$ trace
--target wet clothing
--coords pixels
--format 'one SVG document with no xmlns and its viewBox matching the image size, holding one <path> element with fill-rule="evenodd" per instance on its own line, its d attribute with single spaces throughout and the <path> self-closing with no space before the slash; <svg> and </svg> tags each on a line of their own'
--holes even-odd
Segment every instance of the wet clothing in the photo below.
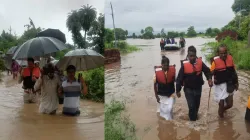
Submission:
<svg viewBox="0 0 250 140">
<path fill-rule="evenodd" d="M 181 67 L 176 81 L 176 91 L 179 92 L 181 91 L 182 86 L 184 86 L 184 91 L 188 106 L 189 110 L 189 119 L 192 121 L 196 121 L 197 119 L 200 104 L 200 100 L 202 91 L 202 86 L 204 83 L 202 72 L 204 73 L 207 79 L 207 80 L 211 79 L 211 75 L 210 70 L 202 61 L 201 58 L 197 58 L 195 63 L 193 64 L 188 60 L 186 60 L 182 61 Z"/>
<path fill-rule="evenodd" d="M 226 59 L 226 61 L 222 60 L 219 56 L 214 57 L 212 61 L 212 64 L 210 69 L 214 76 L 214 98 L 216 102 L 220 102 L 220 100 L 225 100 L 228 96 L 232 96 L 234 94 L 235 86 L 238 82 L 238 78 L 237 74 L 235 70 L 235 67 L 232 56 L 230 55 L 228 55 Z"/>
<path fill-rule="evenodd" d="M 36 67 L 35 66 L 32 70 L 32 72 L 30 68 L 24 68 L 21 76 L 23 77 L 23 85 L 24 89 L 33 89 L 34 85 L 35 85 L 35 81 L 32 80 L 32 77 L 35 77 L 37 80 L 40 76 L 40 69 Z"/>
<path fill-rule="evenodd" d="M 202 93 L 202 89 L 201 87 L 196 89 L 184 88 L 185 95 L 187 102 L 189 110 L 189 117 L 191 121 L 196 121 L 198 118 L 198 113 L 200 105 L 201 93 Z"/>
<path fill-rule="evenodd" d="M 17 62 L 12 62 L 12 64 L 11 68 L 12 72 L 15 72 L 13 73 L 18 72 L 19 68 L 19 66 Z"/>
<path fill-rule="evenodd" d="M 80 108 L 80 103 L 81 87 L 81 83 L 76 80 L 71 83 L 67 80 L 63 82 L 62 85 L 64 96 L 63 113 L 63 114 L 68 115 L 79 115 L 80 113 L 79 106 Z"/>
<path fill-rule="evenodd" d="M 164 41 L 160 41 L 160 44 L 161 50 L 164 50 L 165 42 Z"/>
<path fill-rule="evenodd" d="M 165 72 L 162 70 L 161 66 L 155 67 L 154 83 L 157 87 L 157 94 L 160 99 L 160 102 L 159 107 L 156 112 L 160 112 L 160 116 L 166 119 L 167 120 L 172 120 L 173 118 L 173 106 L 175 102 L 175 95 L 174 97 L 175 88 L 174 84 L 175 80 L 175 66 L 169 66 L 169 70 Z"/>
<path fill-rule="evenodd" d="M 181 91 L 182 87 L 183 85 L 184 87 L 185 88 L 197 89 L 201 88 L 204 83 L 203 76 L 202 77 L 202 72 L 204 73 L 207 79 L 207 80 L 212 78 L 211 75 L 210 69 L 202 62 L 201 58 L 197 58 L 195 63 L 193 64 L 190 63 L 189 60 L 186 60 L 182 61 L 180 70 L 179 71 L 176 82 L 176 91 L 179 92 Z"/>
<path fill-rule="evenodd" d="M 182 48 L 185 47 L 185 39 L 184 38 L 179 40 L 181 41 L 179 42 Z"/>
<path fill-rule="evenodd" d="M 23 94 L 24 103 L 35 103 L 37 101 L 36 94 L 34 91 L 34 86 L 36 81 L 33 81 L 32 78 L 33 77 L 37 79 L 40 77 L 40 69 L 39 69 L 35 67 L 34 67 L 31 72 L 30 68 L 24 68 L 21 75 L 20 75 L 18 83 L 19 81 L 19 83 L 23 82 L 24 96 Z"/>
<path fill-rule="evenodd" d="M 227 90 L 227 84 L 225 83 L 221 83 L 223 84 L 215 85 L 214 86 L 214 100 L 218 103 L 221 101 L 219 100 L 224 100 L 228 97 L 233 95 L 235 93 L 228 93 Z"/>
<path fill-rule="evenodd" d="M 56 74 L 53 79 L 51 79 L 46 75 L 44 75 L 41 79 L 41 77 L 37 80 L 35 85 L 34 88 L 36 90 L 41 89 L 40 103 L 39 110 L 40 113 L 44 113 L 49 114 L 58 109 L 58 104 L 59 106 L 57 94 L 58 89 L 61 85 L 61 82 L 58 76 Z"/>
<path fill-rule="evenodd" d="M 155 76 L 156 80 L 155 82 L 157 85 L 157 89 L 158 95 L 170 97 L 175 91 L 175 85 L 174 87 L 175 77 L 175 72 L 176 74 L 175 66 L 169 66 L 169 70 L 165 72 L 163 71 L 161 67 L 155 67 Z"/>
<path fill-rule="evenodd" d="M 230 81 L 231 81 L 235 84 L 238 83 L 238 78 L 237 74 L 235 70 L 235 65 L 233 61 L 233 59 L 231 55 L 228 55 L 225 61 L 223 60 L 218 56 L 214 57 L 212 63 L 210 70 L 213 72 L 214 78 L 214 84 L 216 85 Z"/>
</svg>

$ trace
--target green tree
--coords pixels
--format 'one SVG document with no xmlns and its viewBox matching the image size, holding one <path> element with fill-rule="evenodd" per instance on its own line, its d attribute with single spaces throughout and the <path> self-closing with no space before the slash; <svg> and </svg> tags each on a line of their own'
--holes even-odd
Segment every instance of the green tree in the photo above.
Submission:
<svg viewBox="0 0 250 140">
<path fill-rule="evenodd" d="M 212 28 L 209 28 L 207 29 L 205 34 L 207 35 L 211 35 L 213 31 Z"/>
<path fill-rule="evenodd" d="M 133 32 L 132 36 L 135 40 L 136 37 L 136 34 L 134 33 Z"/>
<path fill-rule="evenodd" d="M 114 41 L 114 33 L 112 29 L 106 28 L 105 29 L 105 41 L 108 43 L 112 43 L 110 42 Z"/>
<path fill-rule="evenodd" d="M 246 39 L 248 38 L 248 33 L 250 30 L 250 16 L 247 16 L 243 18 L 241 23 L 240 24 L 240 29 L 238 31 L 240 38 L 245 40 Z"/>
<path fill-rule="evenodd" d="M 128 30 L 125 30 L 126 38 L 128 35 Z"/>
<path fill-rule="evenodd" d="M 104 16 L 103 14 L 99 14 L 99 16 L 96 21 L 92 22 L 91 28 L 90 29 L 88 33 L 89 39 L 93 41 L 92 46 L 94 46 L 94 50 L 102 54 L 104 54 L 104 41 L 106 36 L 105 35 L 104 20 Z"/>
<path fill-rule="evenodd" d="M 154 32 L 153 27 L 149 26 L 145 28 L 145 33 L 149 32 L 147 33 L 153 33 Z"/>
<path fill-rule="evenodd" d="M 163 27 L 161 30 L 161 36 L 162 38 L 166 38 L 167 36 Z"/>
<path fill-rule="evenodd" d="M 126 31 L 125 31 L 121 28 L 116 28 L 115 31 L 117 39 L 118 40 L 126 40 Z"/>
<path fill-rule="evenodd" d="M 175 38 L 179 36 L 179 33 L 178 32 L 170 31 L 169 31 L 167 35 L 167 36 L 171 38 Z"/>
<path fill-rule="evenodd" d="M 248 0 L 234 0 L 234 2 L 232 6 L 232 10 L 236 13 L 241 11 L 239 10 L 245 10 L 243 11 L 242 11 L 242 15 L 246 16 L 247 15 L 250 13 L 250 1 Z"/>
<path fill-rule="evenodd" d="M 197 36 L 197 34 L 195 30 L 194 26 L 192 26 L 188 28 L 187 33 L 188 38 L 189 37 L 193 37 Z"/>
<path fill-rule="evenodd" d="M 79 15 L 77 10 L 73 10 L 73 11 L 70 12 L 72 13 L 69 13 L 67 18 L 66 25 L 68 29 L 72 34 L 72 38 L 75 44 L 78 44 L 76 45 L 80 48 L 84 48 L 84 44 L 85 46 L 82 34 L 80 33 L 81 29 L 81 27 Z"/>
<path fill-rule="evenodd" d="M 142 28 L 141 30 L 141 35 L 145 34 L 144 33 L 144 30 Z"/>
<path fill-rule="evenodd" d="M 180 37 L 184 37 L 185 36 L 185 32 L 180 32 L 179 35 Z"/>
<path fill-rule="evenodd" d="M 79 18 L 80 24 L 82 28 L 85 32 L 84 38 L 84 42 L 86 42 L 87 33 L 90 29 L 93 23 L 94 22 L 95 22 L 97 15 L 96 9 L 91 6 L 89 6 L 88 4 L 83 6 L 82 7 L 79 11 L 78 14 L 79 14 Z M 85 47 L 86 49 L 86 46 Z"/>
</svg>

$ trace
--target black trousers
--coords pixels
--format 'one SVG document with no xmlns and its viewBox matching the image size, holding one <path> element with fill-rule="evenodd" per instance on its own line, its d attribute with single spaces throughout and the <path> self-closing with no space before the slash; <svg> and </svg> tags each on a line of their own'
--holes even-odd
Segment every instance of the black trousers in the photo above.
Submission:
<svg viewBox="0 0 250 140">
<path fill-rule="evenodd" d="M 246 120 L 250 122 L 250 109 L 248 108 L 246 108 L 245 119 Z"/>
<path fill-rule="evenodd" d="M 191 121 L 196 121 L 198 117 L 198 113 L 200 105 L 200 101 L 201 97 L 202 88 L 195 89 L 185 88 L 184 89 L 185 95 L 187 102 L 189 110 L 189 117 Z"/>
</svg>

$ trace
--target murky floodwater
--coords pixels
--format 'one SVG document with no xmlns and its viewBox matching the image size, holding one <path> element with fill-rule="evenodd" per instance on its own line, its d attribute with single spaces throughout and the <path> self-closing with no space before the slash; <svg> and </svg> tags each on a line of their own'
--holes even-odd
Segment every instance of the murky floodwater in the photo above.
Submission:
<svg viewBox="0 0 250 140">
<path fill-rule="evenodd" d="M 38 112 L 38 104 L 24 104 L 23 101 L 21 85 L 17 85 L 16 81 L 12 80 L 10 76 L 5 76 L 4 81 L 0 85 L 0 140 L 104 140 L 104 106 L 102 103 L 98 103 L 87 101 L 81 101 L 81 115 L 77 117 L 69 117 L 61 115 L 62 107 L 60 104 L 59 111 L 55 116 L 40 114 Z"/>
<path fill-rule="evenodd" d="M 188 121 L 188 109 L 186 100 L 182 91 L 182 98 L 177 98 L 174 108 L 174 120 L 170 122 L 168 121 L 162 120 L 156 112 L 157 105 L 153 89 L 153 83 L 154 65 L 160 65 L 161 61 L 161 55 L 164 54 L 170 59 L 170 64 L 175 64 L 178 71 L 180 67 L 180 61 L 186 57 L 187 46 L 194 45 L 197 49 L 198 56 L 204 56 L 200 50 L 203 44 L 214 39 L 194 38 L 191 39 L 186 39 L 186 51 L 185 49 L 177 51 L 170 51 L 161 53 L 159 45 L 160 39 L 150 40 L 131 39 L 126 41 L 130 44 L 136 45 L 142 48 L 142 51 L 122 56 L 121 63 L 117 63 L 106 66 L 105 77 L 106 101 L 108 101 L 112 98 L 114 98 L 127 101 L 128 113 L 130 114 L 132 121 L 136 124 L 138 137 L 147 140 L 154 140 L 158 139 L 163 140 L 175 140 L 173 139 L 182 140 L 220 140 L 224 139 L 231 140 L 250 140 L 250 124 L 246 124 L 244 118 L 246 106 L 246 101 L 250 92 L 249 87 L 249 80 L 250 76 L 245 72 L 240 72 L 240 91 L 236 92 L 234 99 L 234 104 L 233 108 L 227 111 L 224 119 L 219 119 L 217 114 L 218 106 L 213 99 L 213 89 L 211 94 L 210 107 L 209 111 L 207 112 L 209 89 L 206 82 L 203 87 L 203 91 L 201 99 L 201 104 L 199 112 L 199 120 L 193 124 Z"/>
</svg>

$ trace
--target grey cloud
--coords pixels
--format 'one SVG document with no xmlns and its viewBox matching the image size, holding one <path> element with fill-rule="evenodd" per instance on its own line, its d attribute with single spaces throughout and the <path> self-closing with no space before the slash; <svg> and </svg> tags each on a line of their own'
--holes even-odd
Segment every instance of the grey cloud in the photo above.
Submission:
<svg viewBox="0 0 250 140">
<path fill-rule="evenodd" d="M 186 31 L 189 26 L 194 26 L 198 30 L 204 30 L 209 27 L 216 27 L 220 28 L 229 22 L 234 16 L 234 14 L 231 9 L 231 4 L 232 6 L 234 0 L 186 0 L 124 0 L 111 0 L 114 10 L 116 27 L 127 29 L 130 33 L 133 32 L 140 32 L 141 29 L 147 26 L 151 26 L 156 30 L 160 31 L 163 27 L 167 30 L 173 30 Z M 110 6 L 110 1 L 105 1 L 105 26 L 109 28 L 113 28 Z"/>
<path fill-rule="evenodd" d="M 59 29 L 64 32 L 69 43 L 73 43 L 71 34 L 66 27 L 66 21 L 68 13 L 72 10 L 79 9 L 82 5 L 89 4 L 96 8 L 99 13 L 104 13 L 104 0 L 39 0 L 41 1 L 35 0 L 0 0 L 1 5 L 0 6 L 0 31 L 6 30 L 11 26 L 14 32 L 16 32 L 19 36 L 25 31 L 24 25 L 29 23 L 29 17 L 31 17 L 37 27 L 48 28 L 54 28 Z"/>
</svg>

